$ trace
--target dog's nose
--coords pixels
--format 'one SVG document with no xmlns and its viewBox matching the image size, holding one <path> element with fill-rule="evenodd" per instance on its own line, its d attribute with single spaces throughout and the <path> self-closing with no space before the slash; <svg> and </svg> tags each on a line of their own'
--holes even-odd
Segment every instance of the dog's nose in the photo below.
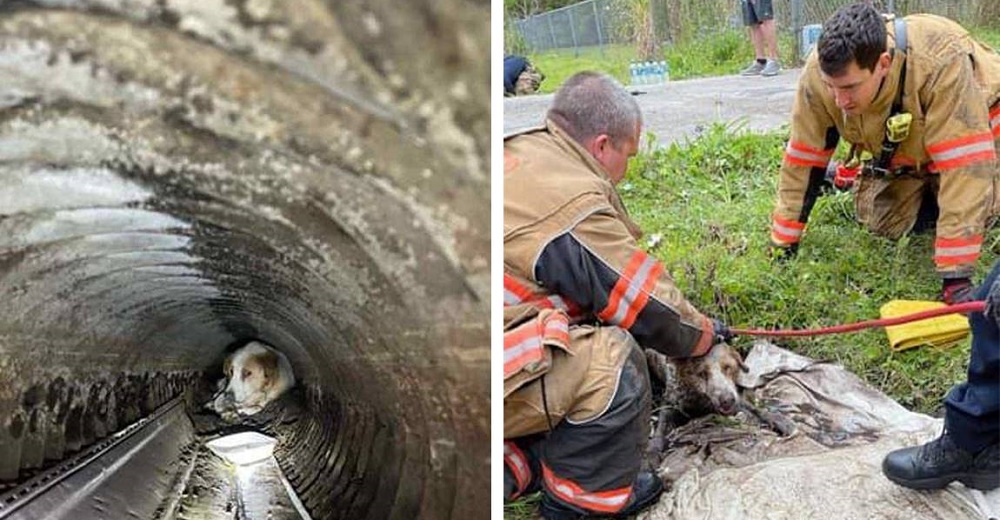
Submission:
<svg viewBox="0 0 1000 520">
<path fill-rule="evenodd" d="M 719 408 L 719 412 L 725 415 L 734 415 L 736 412 L 736 400 L 731 396 L 726 396 L 720 400 Z"/>
</svg>

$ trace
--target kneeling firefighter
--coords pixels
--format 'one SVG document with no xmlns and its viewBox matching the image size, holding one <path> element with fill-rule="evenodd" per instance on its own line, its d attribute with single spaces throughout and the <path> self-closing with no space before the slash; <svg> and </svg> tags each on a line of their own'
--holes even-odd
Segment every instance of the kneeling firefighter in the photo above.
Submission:
<svg viewBox="0 0 1000 520">
<path fill-rule="evenodd" d="M 826 21 L 815 52 L 809 56 L 801 74 L 792 113 L 790 136 L 783 159 L 771 229 L 772 252 L 781 259 L 795 254 L 805 234 L 807 221 L 821 191 L 829 162 L 841 139 L 852 145 L 847 167 L 831 167 L 833 184 L 843 189 L 853 185 L 857 219 L 874 233 L 894 240 L 911 231 L 935 229 L 932 260 L 941 282 L 941 299 L 947 303 L 966 302 L 973 294 L 971 276 L 982 249 L 986 228 L 1000 212 L 1000 168 L 996 159 L 1000 141 L 1000 54 L 973 39 L 961 25 L 942 17 L 920 14 L 886 21 L 871 4 L 860 2 L 842 7 Z"/>
<path fill-rule="evenodd" d="M 506 138 L 504 145 L 504 490 L 505 502 L 541 489 L 541 514 L 546 520 L 634 514 L 656 501 L 664 486 L 656 474 L 641 467 L 649 423 L 650 389 L 643 347 L 652 348 L 674 358 L 704 355 L 714 343 L 730 336 L 726 326 L 705 316 L 686 301 L 661 263 L 638 248 L 639 228 L 630 220 L 614 186 L 625 176 L 628 159 L 637 152 L 642 118 L 635 100 L 613 79 L 600 73 L 584 72 L 572 76 L 557 93 L 544 125 Z"/>
</svg>

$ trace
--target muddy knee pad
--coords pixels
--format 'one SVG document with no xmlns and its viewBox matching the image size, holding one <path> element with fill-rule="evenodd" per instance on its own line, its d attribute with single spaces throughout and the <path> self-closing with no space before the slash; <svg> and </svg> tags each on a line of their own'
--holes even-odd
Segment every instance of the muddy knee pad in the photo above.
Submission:
<svg viewBox="0 0 1000 520">
<path fill-rule="evenodd" d="M 628 349 L 628 354 L 617 375 L 612 396 L 600 413 L 582 420 L 574 420 L 571 413 L 549 436 L 542 447 L 541 461 L 551 473 L 561 480 L 568 480 L 588 492 L 619 489 L 630 486 L 638 473 L 647 442 L 651 397 L 645 355 L 628 333 L 620 329 L 610 328 L 615 341 L 625 342 L 621 346 Z M 546 478 L 546 487 L 552 484 Z"/>
<path fill-rule="evenodd" d="M 865 176 L 858 179 L 855 195 L 855 205 L 858 222 L 864 225 L 873 233 L 894 240 L 911 230 L 916 222 L 923 198 L 925 181 L 914 179 L 898 179 L 891 181 Z"/>
</svg>

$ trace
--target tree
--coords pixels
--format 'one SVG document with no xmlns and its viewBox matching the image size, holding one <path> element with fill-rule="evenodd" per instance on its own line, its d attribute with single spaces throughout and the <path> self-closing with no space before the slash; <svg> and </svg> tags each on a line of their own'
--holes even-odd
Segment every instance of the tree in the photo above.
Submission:
<svg viewBox="0 0 1000 520">
<path fill-rule="evenodd" d="M 504 7 L 505 15 L 512 15 L 517 18 L 524 18 L 529 16 L 576 3 L 581 0 L 504 0 Z"/>
<path fill-rule="evenodd" d="M 614 6 L 624 17 L 625 23 L 619 24 L 619 28 L 623 32 L 622 37 L 634 44 L 639 59 L 643 61 L 654 61 L 662 58 L 662 48 L 660 39 L 656 35 L 653 13 L 653 0 L 615 0 Z"/>
</svg>

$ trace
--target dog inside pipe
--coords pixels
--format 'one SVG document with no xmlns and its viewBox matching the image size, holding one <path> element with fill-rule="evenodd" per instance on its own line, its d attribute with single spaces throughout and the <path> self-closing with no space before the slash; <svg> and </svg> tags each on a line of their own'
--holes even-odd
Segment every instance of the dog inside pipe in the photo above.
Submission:
<svg viewBox="0 0 1000 520">
<path fill-rule="evenodd" d="M 295 387 L 254 414 L 212 429 L 255 430 L 275 437 L 274 458 L 313 518 L 475 518 L 489 501 L 489 59 L 489 4 L 470 0 L 191 2 L 66 1 L 4 4 L 0 28 L 0 214 L 0 469 L 0 494 L 66 462 L 181 396 L 201 443 L 201 420 L 220 417 L 202 406 L 211 399 L 229 348 L 260 340 L 282 352 L 294 370 Z M 103 518 L 152 517 L 177 495 L 194 449 L 178 434 L 175 450 L 134 466 L 155 469 L 156 478 L 127 471 L 107 493 L 94 491 Z M 210 508 L 228 501 L 226 492 L 209 501 L 194 470 L 187 499 Z"/>
<path fill-rule="evenodd" d="M 226 357 L 224 365 L 224 378 L 217 382 L 217 392 L 206 406 L 227 421 L 237 421 L 239 417 L 256 414 L 295 385 L 295 379 L 290 362 L 281 352 L 261 342 L 252 341 Z"/>
</svg>

